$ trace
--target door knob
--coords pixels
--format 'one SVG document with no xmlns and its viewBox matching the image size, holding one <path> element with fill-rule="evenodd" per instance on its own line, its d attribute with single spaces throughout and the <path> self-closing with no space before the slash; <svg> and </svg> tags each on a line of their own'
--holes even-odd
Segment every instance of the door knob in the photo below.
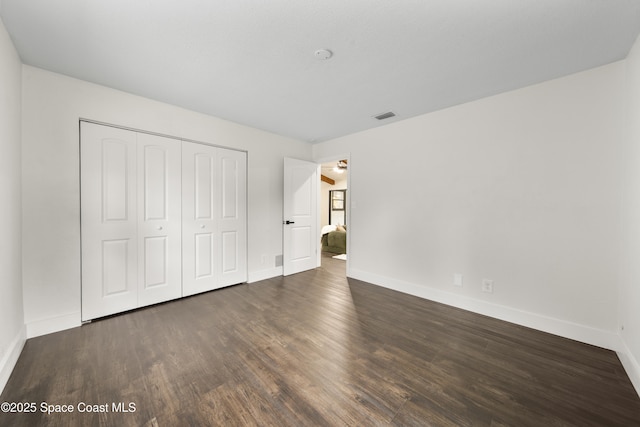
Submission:
<svg viewBox="0 0 640 427">
<path fill-rule="evenodd" d="M 284 223 L 282 224 L 290 225 L 288 224 L 292 224 L 296 223 L 294 221 L 287 220 L 282 222 Z"/>
</svg>

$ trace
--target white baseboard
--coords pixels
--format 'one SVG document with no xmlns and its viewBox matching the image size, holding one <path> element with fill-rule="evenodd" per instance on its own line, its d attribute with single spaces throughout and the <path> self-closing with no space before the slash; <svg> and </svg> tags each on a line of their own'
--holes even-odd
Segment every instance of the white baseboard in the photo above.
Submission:
<svg viewBox="0 0 640 427">
<path fill-rule="evenodd" d="M 627 346 L 623 339 L 621 342 L 622 349 L 617 352 L 618 356 L 628 376 L 638 395 L 640 396 L 640 365 L 639 361 L 635 358 L 630 350 Z"/>
<path fill-rule="evenodd" d="M 32 338 L 76 327 L 81 326 L 81 312 L 75 312 L 68 314 L 34 321 L 27 323 L 27 338 Z"/>
<path fill-rule="evenodd" d="M 621 338 L 616 333 L 542 315 L 488 302 L 411 283 L 351 268 L 349 277 L 408 294 L 448 305 L 509 322 L 556 335 L 578 341 L 615 351 L 621 350 L 622 345 Z"/>
<path fill-rule="evenodd" d="M 6 353 L 0 362 L 0 393 L 2 393 L 17 362 L 24 346 L 26 341 L 26 326 L 23 326 L 9 346 Z"/>
<path fill-rule="evenodd" d="M 272 268 L 253 272 L 249 272 L 248 277 L 248 283 L 252 283 L 263 280 L 283 275 L 283 267 L 281 266 Z"/>
</svg>

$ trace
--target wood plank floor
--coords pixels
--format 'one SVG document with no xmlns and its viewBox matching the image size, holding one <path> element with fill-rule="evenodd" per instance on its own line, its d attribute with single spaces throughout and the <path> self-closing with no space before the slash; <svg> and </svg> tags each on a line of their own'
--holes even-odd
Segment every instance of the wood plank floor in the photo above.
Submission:
<svg viewBox="0 0 640 427">
<path fill-rule="evenodd" d="M 323 257 L 323 268 L 284 278 L 276 278 L 248 285 L 240 285 L 104 319 L 81 327 L 29 340 L 1 397 L 0 402 L 36 402 L 36 414 L 0 413 L 0 426 L 181 426 L 316 426 L 640 426 L 640 402 L 615 353 L 410 296 L 344 277 L 345 262 Z M 41 403 L 74 405 L 74 413 L 41 413 Z M 135 412 L 113 412 L 118 403 L 135 405 Z M 102 405 L 90 409 L 106 409 L 110 412 L 79 412 L 83 404 Z"/>
</svg>

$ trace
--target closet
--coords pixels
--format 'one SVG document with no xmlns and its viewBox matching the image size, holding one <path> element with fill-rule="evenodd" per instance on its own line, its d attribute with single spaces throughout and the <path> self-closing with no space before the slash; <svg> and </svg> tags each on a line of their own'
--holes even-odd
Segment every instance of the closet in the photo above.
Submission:
<svg viewBox="0 0 640 427">
<path fill-rule="evenodd" d="M 83 321 L 244 282 L 247 278 L 246 193 L 246 153 L 172 138 L 82 121 L 80 125 L 81 178 L 82 312 Z"/>
</svg>

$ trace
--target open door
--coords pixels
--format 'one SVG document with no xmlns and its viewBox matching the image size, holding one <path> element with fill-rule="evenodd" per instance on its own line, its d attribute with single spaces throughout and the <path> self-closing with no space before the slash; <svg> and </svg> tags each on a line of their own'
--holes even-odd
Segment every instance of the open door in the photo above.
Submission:
<svg viewBox="0 0 640 427">
<path fill-rule="evenodd" d="M 284 158 L 284 165 L 283 248 L 283 273 L 286 276 L 318 267 L 318 201 L 319 165 L 311 162 L 288 158 Z"/>
</svg>

